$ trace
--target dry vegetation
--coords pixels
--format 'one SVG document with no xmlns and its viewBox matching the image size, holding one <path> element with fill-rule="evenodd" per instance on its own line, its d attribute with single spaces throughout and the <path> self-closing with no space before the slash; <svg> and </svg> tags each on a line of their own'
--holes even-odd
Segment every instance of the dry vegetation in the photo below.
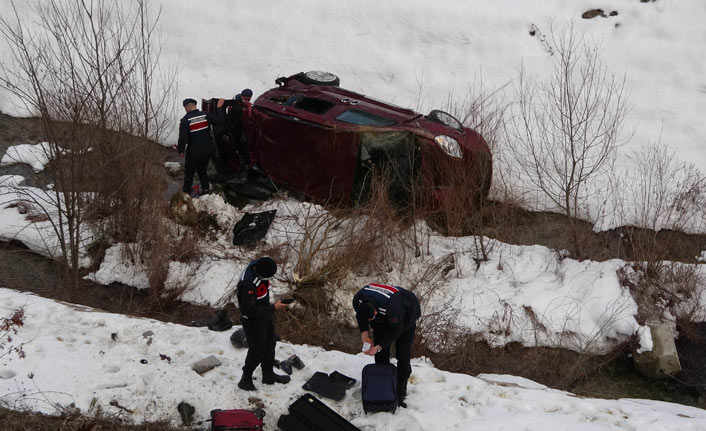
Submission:
<svg viewBox="0 0 706 431">
<path fill-rule="evenodd" d="M 602 260 L 612 258 L 635 259 L 621 271 L 621 280 L 638 301 L 640 323 L 663 319 L 666 311 L 685 328 L 704 312 L 700 302 L 705 283 L 697 267 L 664 261 L 689 261 L 706 247 L 706 238 L 656 230 L 665 226 L 675 230 L 686 227 L 706 204 L 706 179 L 697 169 L 677 163 L 658 147 L 637 161 L 638 168 L 625 180 L 631 195 L 643 197 L 636 214 L 622 214 L 625 220 L 636 220 L 655 230 L 628 228 L 597 234 L 576 216 L 585 184 L 605 170 L 613 159 L 625 110 L 623 81 L 605 72 L 597 53 L 571 32 L 557 38 L 558 68 L 548 82 L 537 86 L 523 77 L 517 93 L 523 114 L 508 122 L 510 104 L 499 98 L 500 92 L 485 90 L 482 85 L 470 92 L 466 101 L 447 107 L 468 126 L 480 131 L 493 150 L 495 166 L 503 167 L 512 156 L 566 216 L 524 211 L 515 179 L 508 171 L 495 169 L 492 200 L 479 199 L 490 180 L 466 171 L 438 172 L 452 186 L 445 206 L 432 212 L 423 204 L 417 178 L 403 190 L 406 199 L 395 199 L 400 191 L 396 172 L 375 172 L 360 205 L 354 208 L 311 207 L 301 220 L 295 254 L 281 247 L 261 251 L 295 267 L 295 296 L 306 309 L 279 315 L 278 332 L 286 340 L 354 352 L 360 348 L 356 330 L 344 322 L 332 323 L 331 315 L 350 306 L 336 303 L 333 290 L 349 285 L 350 274 L 386 282 L 393 265 L 407 277 L 405 286 L 416 292 L 424 308 L 413 355 L 430 357 L 440 369 L 468 373 L 509 373 L 524 376 L 554 387 L 570 389 L 627 351 L 627 342 L 601 357 L 559 349 L 539 348 L 529 349 L 513 344 L 494 349 L 469 330 L 455 326 L 455 309 L 430 300 L 455 266 L 453 253 L 419 268 L 412 260 L 428 253 L 429 239 L 415 229 L 420 218 L 447 236 L 472 236 L 476 242 L 471 252 L 478 263 L 488 259 L 495 241 L 520 244 L 543 243 L 557 250 L 568 249 L 574 257 Z M 144 306 L 158 315 L 176 306 L 187 281 L 173 289 L 165 289 L 169 262 L 192 262 L 200 258 L 200 240 L 208 236 L 208 230 L 167 223 L 153 141 L 163 132 L 163 100 L 153 100 L 153 86 L 161 85 L 154 69 L 159 55 L 151 40 L 156 23 L 146 2 L 139 1 L 139 15 L 126 15 L 116 2 L 98 1 L 95 10 L 65 8 L 52 0 L 39 8 L 39 18 L 49 26 L 61 25 L 77 37 L 53 41 L 49 33 L 25 40 L 20 16 L 0 18 L 0 28 L 12 47 L 20 69 L 6 72 L 0 83 L 27 101 L 41 118 L 40 139 L 50 142 L 51 163 L 47 170 L 55 186 L 51 200 L 37 194 L 26 195 L 15 205 L 36 217 L 61 214 L 52 229 L 61 240 L 65 289 L 75 289 L 80 285 L 79 250 L 88 241 L 96 257 L 114 242 L 133 243 L 125 252 L 132 260 L 141 260 L 148 272 L 150 287 Z M 92 419 L 72 410 L 53 418 L 0 409 L 0 429 L 137 429 L 94 411 Z M 576 108 L 584 115 L 545 134 L 550 122 Z M 56 81 L 44 82 L 31 59 L 44 58 L 42 67 L 55 72 Z M 554 103 L 547 113 L 533 112 L 532 98 L 541 96 Z M 62 52 L 84 51 L 90 61 L 77 67 Z M 523 310 L 539 332 L 544 330 L 542 320 L 530 309 Z M 0 359 L 22 347 L 0 343 Z M 157 430 L 173 429 L 163 424 L 144 424 L 138 429 Z M 48 40 L 64 49 L 47 53 L 43 48 Z M 134 57 L 126 58 L 121 47 L 126 44 L 136 49 Z M 511 136 L 519 144 L 512 153 L 506 149 Z M 92 33 L 91 23 L 100 24 L 103 32 Z M 671 199 L 674 186 L 681 192 Z M 512 122 L 519 127 L 508 134 Z M 169 85 L 160 94 L 169 95 Z"/>
</svg>

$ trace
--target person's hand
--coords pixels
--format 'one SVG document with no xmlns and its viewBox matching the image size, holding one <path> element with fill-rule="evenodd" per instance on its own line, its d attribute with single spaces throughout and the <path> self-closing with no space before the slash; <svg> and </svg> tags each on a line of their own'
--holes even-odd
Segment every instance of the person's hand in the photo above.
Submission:
<svg viewBox="0 0 706 431">
<path fill-rule="evenodd" d="M 283 303 L 279 300 L 277 300 L 274 305 L 275 310 L 282 310 L 288 308 L 289 304 L 285 304 Z"/>
<path fill-rule="evenodd" d="M 218 99 L 217 103 L 217 107 L 219 108 L 223 107 L 225 99 L 223 98 L 219 98 L 221 99 Z"/>
<path fill-rule="evenodd" d="M 174 150 L 178 150 L 178 148 L 176 144 L 172 144 L 174 145 L 171 145 L 171 148 Z"/>
<path fill-rule="evenodd" d="M 362 352 L 365 354 L 370 356 L 374 356 L 381 350 L 380 347 L 381 346 L 375 345 L 368 349 L 369 350 Z"/>
<path fill-rule="evenodd" d="M 367 343 L 371 345 L 371 347 L 373 343 L 369 335 L 369 331 L 366 331 L 361 333 L 361 339 L 363 343 L 363 344 Z"/>
</svg>

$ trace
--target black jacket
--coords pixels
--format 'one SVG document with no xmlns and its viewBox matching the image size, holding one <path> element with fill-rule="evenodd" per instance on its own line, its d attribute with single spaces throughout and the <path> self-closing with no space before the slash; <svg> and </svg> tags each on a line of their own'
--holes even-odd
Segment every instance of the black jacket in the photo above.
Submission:
<svg viewBox="0 0 706 431">
<path fill-rule="evenodd" d="M 207 112 L 203 112 L 197 109 L 189 112 L 180 120 L 178 146 L 178 152 L 182 153 L 186 152 L 186 157 L 190 159 L 200 159 L 208 157 L 212 155 L 215 149 L 213 138 L 211 134 L 211 125 L 219 125 L 224 123 L 225 119 L 224 109 L 221 107 L 216 109 L 216 115 L 214 116 Z"/>
<path fill-rule="evenodd" d="M 257 260 L 253 260 L 245 269 L 237 286 L 237 294 L 238 304 L 242 314 L 245 318 L 253 320 L 265 318 L 271 318 L 274 312 L 274 305 L 270 304 L 269 293 L 269 281 L 259 278 L 254 270 Z"/>
<path fill-rule="evenodd" d="M 362 288 L 353 298 L 353 306 L 356 312 L 363 302 L 370 301 L 374 303 L 378 313 L 372 322 L 359 318 L 358 325 L 361 332 L 367 331 L 371 327 L 377 333 L 375 342 L 383 348 L 389 347 L 402 333 L 416 325 L 416 321 L 421 315 L 421 306 L 415 294 L 398 286 L 389 286 L 371 283 Z M 383 336 L 378 339 L 379 334 Z"/>
</svg>

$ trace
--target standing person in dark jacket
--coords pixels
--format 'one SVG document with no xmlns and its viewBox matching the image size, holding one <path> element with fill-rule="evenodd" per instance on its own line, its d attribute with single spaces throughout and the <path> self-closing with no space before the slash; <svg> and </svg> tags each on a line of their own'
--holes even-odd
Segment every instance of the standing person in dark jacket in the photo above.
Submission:
<svg viewBox="0 0 706 431">
<path fill-rule="evenodd" d="M 207 194 L 210 190 L 210 185 L 207 170 L 209 160 L 214 151 L 215 147 L 211 133 L 211 124 L 221 125 L 226 120 L 223 107 L 225 99 L 218 99 L 215 117 L 209 113 L 198 110 L 196 100 L 188 98 L 182 102 L 187 114 L 180 120 L 178 146 L 178 151 L 181 157 L 185 156 L 185 175 L 182 189 L 184 193 L 190 193 L 193 181 L 194 174 L 198 173 L 203 193 Z"/>
<path fill-rule="evenodd" d="M 421 315 L 421 307 L 416 295 L 410 291 L 399 287 L 372 283 L 365 286 L 354 295 L 353 305 L 361 335 L 362 343 L 372 346 L 363 353 L 375 356 L 375 363 L 390 363 L 390 346 L 395 343 L 398 374 L 398 405 L 407 408 L 405 401 L 408 379 L 412 371 L 410 362 L 412 345 L 416 330 L 416 321 Z M 369 331 L 372 327 L 374 342 L 370 339 Z"/>
<path fill-rule="evenodd" d="M 238 154 L 240 164 L 247 169 L 250 163 L 250 157 L 245 128 L 249 126 L 249 122 L 252 114 L 252 106 L 250 102 L 253 94 L 251 89 L 246 88 L 239 93 L 235 98 L 235 102 L 228 112 L 228 124 L 232 141 Z"/>
<path fill-rule="evenodd" d="M 248 391 L 256 390 L 252 378 L 254 370 L 260 365 L 262 372 L 262 383 L 267 384 L 281 383 L 286 385 L 290 380 L 290 376 L 278 375 L 273 372 L 276 344 L 273 315 L 274 311 L 285 309 L 289 306 L 280 301 L 270 304 L 269 295 L 269 280 L 276 273 L 277 267 L 273 259 L 265 256 L 256 260 L 251 261 L 245 269 L 237 286 L 237 296 L 239 307 L 243 315 L 242 322 L 249 348 L 246 357 L 242 377 L 238 384 L 239 388 Z"/>
</svg>

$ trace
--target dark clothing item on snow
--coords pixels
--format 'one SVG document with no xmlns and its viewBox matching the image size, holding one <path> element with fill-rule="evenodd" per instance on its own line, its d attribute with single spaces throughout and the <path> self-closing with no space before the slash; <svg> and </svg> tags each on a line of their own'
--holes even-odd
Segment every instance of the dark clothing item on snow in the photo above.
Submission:
<svg viewBox="0 0 706 431">
<path fill-rule="evenodd" d="M 340 401 L 345 397 L 346 391 L 354 386 L 357 380 L 344 375 L 337 371 L 332 372 L 330 375 L 323 372 L 315 372 L 313 376 L 301 387 L 308 391 L 314 392 L 325 398 L 328 398 L 336 401 Z"/>
<path fill-rule="evenodd" d="M 210 330 L 219 331 L 225 331 L 233 327 L 233 323 L 225 310 L 218 310 L 215 315 L 212 319 L 207 326 Z"/>
<path fill-rule="evenodd" d="M 273 369 L 275 354 L 276 338 L 274 326 L 274 305 L 270 304 L 269 293 L 269 280 L 262 278 L 255 268 L 259 268 L 268 279 L 276 272 L 276 265 L 270 258 L 264 257 L 257 260 L 251 261 L 245 269 L 237 286 L 237 294 L 238 304 L 243 316 L 242 322 L 248 345 L 248 350 L 243 368 L 243 378 L 239 384 L 240 389 L 250 390 L 254 389 L 245 389 L 252 386 L 252 374 L 259 364 L 262 369 L 263 383 L 268 384 L 289 382 L 289 376 L 281 376 L 274 374 Z"/>
<path fill-rule="evenodd" d="M 233 346 L 237 348 L 245 348 L 249 347 L 247 341 L 244 329 L 243 328 L 239 328 L 230 336 L 230 340 Z"/>
<path fill-rule="evenodd" d="M 374 343 L 383 349 L 375 355 L 375 363 L 390 363 L 390 347 L 394 341 L 397 361 L 398 391 L 398 399 L 402 404 L 406 395 L 407 381 L 412 371 L 410 362 L 411 358 L 411 348 L 416 331 L 416 321 L 421 315 L 421 306 L 415 294 L 400 287 L 370 283 L 354 295 L 353 304 L 360 331 L 364 332 L 372 328 Z M 377 313 L 372 321 L 368 322 L 367 318 L 373 317 L 367 313 L 371 303 Z"/>
</svg>

